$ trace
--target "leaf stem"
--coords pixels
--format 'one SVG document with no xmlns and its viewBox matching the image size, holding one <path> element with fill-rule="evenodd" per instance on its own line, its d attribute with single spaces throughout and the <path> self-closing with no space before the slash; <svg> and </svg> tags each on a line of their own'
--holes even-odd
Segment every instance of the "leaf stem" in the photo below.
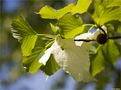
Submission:
<svg viewBox="0 0 121 90">
<path fill-rule="evenodd" d="M 85 27 L 92 26 L 90 27 L 95 26 L 97 25 L 92 24 L 85 24 L 82 26 L 87 26 Z"/>
<path fill-rule="evenodd" d="M 36 34 L 39 36 L 44 36 L 52 38 L 54 38 L 54 36 L 49 34 Z"/>
</svg>

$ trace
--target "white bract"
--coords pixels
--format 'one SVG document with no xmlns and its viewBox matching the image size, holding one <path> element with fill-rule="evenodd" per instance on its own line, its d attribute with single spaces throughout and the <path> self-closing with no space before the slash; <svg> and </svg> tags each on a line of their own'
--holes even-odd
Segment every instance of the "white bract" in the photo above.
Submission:
<svg viewBox="0 0 121 90">
<path fill-rule="evenodd" d="M 64 39 L 58 38 L 58 39 L 55 44 L 55 46 L 56 46 L 52 52 L 53 56 L 54 54 L 55 59 L 59 65 L 63 68 L 63 70 L 70 74 L 75 80 L 80 81 L 87 81 L 89 80 L 91 76 L 89 72 L 90 63 L 89 60 L 89 48 L 88 46 L 90 45 L 86 45 L 89 43 L 83 43 L 81 46 L 81 47 L 75 43 L 72 39 Z"/>
<path fill-rule="evenodd" d="M 55 41 L 52 46 L 45 51 L 45 53 L 39 60 L 40 63 L 43 63 L 43 65 L 46 65 L 46 63 L 49 59 L 50 55 L 53 54 L 56 61 L 60 66 L 61 67 L 62 67 L 64 71 L 68 73 L 77 81 L 81 81 L 86 82 L 90 80 L 91 78 L 92 80 L 92 78 L 89 72 L 90 64 L 89 57 L 89 53 L 90 43 L 85 42 L 81 41 L 75 41 L 72 39 L 63 39 L 60 37 L 58 37 Z M 89 39 L 93 37 L 95 33 L 87 32 L 89 33 L 85 33 L 80 35 L 75 38 L 76 39 Z"/>
</svg>

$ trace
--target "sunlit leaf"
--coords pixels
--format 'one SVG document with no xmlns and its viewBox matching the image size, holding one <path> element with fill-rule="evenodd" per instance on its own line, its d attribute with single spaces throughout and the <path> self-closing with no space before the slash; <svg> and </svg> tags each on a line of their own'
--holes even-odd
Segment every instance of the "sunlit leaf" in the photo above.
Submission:
<svg viewBox="0 0 121 90">
<path fill-rule="evenodd" d="M 23 56 L 29 56 L 30 55 L 32 50 L 34 47 L 38 36 L 36 35 L 28 35 L 27 37 L 26 35 L 22 41 L 22 43 L 21 47 Z"/>
<path fill-rule="evenodd" d="M 39 63 L 38 61 L 41 56 L 42 58 L 42 54 L 43 55 L 46 48 L 45 48 L 48 41 L 42 40 L 39 38 L 38 38 L 35 45 L 34 49 L 33 49 L 31 54 L 28 56 L 23 56 L 22 64 L 23 62 L 23 64 L 27 69 L 30 73 L 36 73 L 43 64 L 44 63 Z"/>
<path fill-rule="evenodd" d="M 102 16 L 100 17 L 99 22 L 101 25 L 113 20 L 119 20 L 120 17 L 121 19 L 121 11 L 120 13 L 121 9 L 121 8 L 117 8 L 119 9 L 110 9 L 106 10 Z"/>
<path fill-rule="evenodd" d="M 18 39 L 20 42 L 25 36 L 30 35 L 35 35 L 36 33 L 28 23 L 29 22 L 26 22 L 22 17 L 18 17 L 14 19 L 12 23 L 12 29 L 11 30 L 14 38 Z"/>
<path fill-rule="evenodd" d="M 114 1 L 110 2 L 110 5 L 109 3 L 107 7 L 112 7 L 117 6 L 121 6 L 121 0 L 112 0 Z"/>
<path fill-rule="evenodd" d="M 37 72 L 43 64 L 42 63 L 38 63 L 38 60 L 36 58 L 31 64 L 31 66 L 29 68 L 29 73 L 33 74 Z"/>
<path fill-rule="evenodd" d="M 121 6 L 121 0 L 95 0 L 94 4 L 96 4 L 96 6 L 99 5 L 101 5 L 106 8 L 118 6 Z"/>
<path fill-rule="evenodd" d="M 83 26 L 80 26 L 74 29 L 69 32 L 65 33 L 65 37 L 68 38 L 72 38 L 78 35 L 84 31 L 85 30 L 85 26 L 81 25 Z"/>
<path fill-rule="evenodd" d="M 109 8 L 109 5 L 113 4 L 109 1 L 111 0 L 108 1 L 110 2 L 106 2 L 105 0 L 102 2 L 100 2 L 97 0 L 95 2 L 95 8 L 93 16 L 92 16 L 94 20 L 98 25 L 102 25 L 110 21 L 115 20 L 119 20 L 120 22 L 121 18 L 120 20 L 121 16 L 121 7 L 119 6 L 115 7 L 115 4 L 114 6 L 110 6 Z"/>
<path fill-rule="evenodd" d="M 55 26 L 51 23 L 50 22 L 50 26 L 53 32 L 56 33 L 57 31 L 56 26 Z"/>
<path fill-rule="evenodd" d="M 59 19 L 57 24 L 61 30 L 62 34 L 67 38 L 72 38 L 77 35 L 83 32 L 84 27 L 80 25 L 84 24 L 83 23 L 82 19 L 78 16 L 70 14 L 67 14 L 65 15 L 61 18 Z"/>
<path fill-rule="evenodd" d="M 57 10 L 56 10 L 53 8 L 47 5 L 40 9 L 41 10 L 37 13 L 40 14 L 42 18 L 49 19 L 57 19 L 61 18 L 64 14 L 68 13 L 74 5 L 72 4 L 70 4 L 61 9 Z"/>
<path fill-rule="evenodd" d="M 78 13 L 81 14 L 87 11 L 90 5 L 93 0 L 78 0 L 77 4 L 76 5 L 72 10 L 72 12 L 71 10 L 72 14 Z"/>
</svg>

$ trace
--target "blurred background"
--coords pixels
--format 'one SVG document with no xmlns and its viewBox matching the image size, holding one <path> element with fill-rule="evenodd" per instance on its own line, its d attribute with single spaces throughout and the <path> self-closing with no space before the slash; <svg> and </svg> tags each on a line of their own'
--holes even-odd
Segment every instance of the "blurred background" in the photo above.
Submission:
<svg viewBox="0 0 121 90">
<path fill-rule="evenodd" d="M 22 65 L 21 60 L 22 59 L 21 56 L 20 45 L 17 40 L 13 38 L 10 30 L 11 28 L 12 19 L 17 16 L 21 16 L 25 17 L 32 27 L 39 33 L 51 33 L 49 27 L 49 23 L 48 25 L 49 20 L 45 20 L 41 19 L 39 15 L 38 15 L 34 13 L 38 12 L 40 8 L 47 4 L 57 9 L 62 7 L 72 2 L 75 2 L 75 0 L 0 0 L 0 90 L 95 90 L 97 83 L 93 82 L 90 82 L 86 84 L 82 83 L 78 83 L 71 78 L 70 76 L 63 72 L 63 70 L 60 70 L 56 73 L 50 77 L 45 76 L 40 70 L 37 74 L 31 75 L 25 71 L 25 70 Z M 103 84 L 99 83 L 100 87 L 101 85 L 104 86 L 106 87 L 101 87 L 105 90 L 111 90 L 111 89 L 114 85 L 115 78 L 111 78 L 105 85 L 102 85 Z M 119 67 L 121 64 L 121 60 L 120 60 L 117 63 Z M 114 72 L 111 76 L 111 77 L 115 77 L 116 75 Z M 102 83 L 104 82 L 103 80 Z"/>
</svg>

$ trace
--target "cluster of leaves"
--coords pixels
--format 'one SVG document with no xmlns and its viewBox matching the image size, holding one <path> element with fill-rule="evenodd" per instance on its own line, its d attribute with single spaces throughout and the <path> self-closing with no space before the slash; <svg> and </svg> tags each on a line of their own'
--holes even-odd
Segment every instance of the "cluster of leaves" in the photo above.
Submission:
<svg viewBox="0 0 121 90">
<path fill-rule="evenodd" d="M 13 37 L 17 39 L 18 39 L 21 44 L 21 47 L 23 59 L 23 64 L 27 69 L 30 73 L 35 73 L 40 69 L 48 75 L 51 75 L 55 73 L 60 67 L 56 62 L 53 56 L 54 55 L 51 55 L 45 66 L 43 63 L 39 63 L 38 61 L 44 54 L 47 49 L 52 45 L 54 41 L 57 36 L 60 36 L 64 38 L 69 38 L 73 39 L 78 35 L 83 33 L 87 31 L 86 27 L 90 26 L 91 27 L 95 26 L 96 27 L 104 25 L 107 27 L 108 36 L 112 36 L 117 35 L 117 33 L 121 34 L 121 0 L 95 0 L 93 3 L 93 0 L 78 0 L 77 4 L 70 4 L 61 9 L 57 10 L 47 5 L 40 9 L 41 10 L 37 13 L 44 19 L 56 19 L 57 21 L 55 25 L 51 23 L 50 22 L 50 26 L 52 30 L 55 34 L 54 35 L 46 34 L 40 34 L 36 32 L 33 29 L 22 17 L 18 17 L 14 19 L 12 25 L 12 29 Z M 108 40 L 105 45 L 101 45 L 95 42 L 93 46 L 93 50 L 91 47 L 90 51 L 91 73 L 94 76 L 101 72 L 107 65 L 108 64 L 115 65 L 116 62 L 118 58 L 121 54 L 120 48 L 120 44 L 117 42 L 112 40 Z M 87 24 L 83 21 L 81 16 L 80 15 L 84 13 L 89 14 L 92 19 L 95 23 L 93 24 Z M 89 10 L 91 3 L 94 9 L 93 13 L 90 13 Z M 115 27 L 115 25 L 111 22 L 114 21 L 119 23 L 120 24 Z M 116 34 L 113 33 L 116 32 Z"/>
</svg>

